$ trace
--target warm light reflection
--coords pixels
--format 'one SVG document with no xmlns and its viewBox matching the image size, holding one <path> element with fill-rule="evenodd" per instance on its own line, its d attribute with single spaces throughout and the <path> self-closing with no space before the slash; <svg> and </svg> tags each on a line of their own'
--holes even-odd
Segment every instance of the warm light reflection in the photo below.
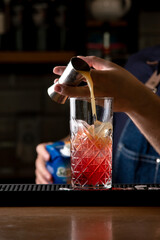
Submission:
<svg viewBox="0 0 160 240">
<path fill-rule="evenodd" d="M 112 217 L 107 215 L 104 217 L 101 216 L 103 215 L 96 216 L 96 219 L 94 214 L 92 215 L 88 214 L 90 215 L 87 217 L 79 217 L 72 216 L 71 221 L 71 240 L 97 240 L 97 235 L 99 240 L 112 240 Z"/>
</svg>

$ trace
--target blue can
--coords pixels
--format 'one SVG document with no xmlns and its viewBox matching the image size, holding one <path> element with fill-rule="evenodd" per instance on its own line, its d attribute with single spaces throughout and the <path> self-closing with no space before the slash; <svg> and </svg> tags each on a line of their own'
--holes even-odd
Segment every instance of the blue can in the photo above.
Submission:
<svg viewBox="0 0 160 240">
<path fill-rule="evenodd" d="M 68 142 L 66 143 L 62 141 L 59 141 L 52 144 L 46 145 L 46 148 L 50 155 L 50 160 L 46 163 L 46 167 L 47 169 L 51 174 L 52 175 L 54 184 L 70 184 L 71 177 L 70 162 L 70 143 Z"/>
</svg>

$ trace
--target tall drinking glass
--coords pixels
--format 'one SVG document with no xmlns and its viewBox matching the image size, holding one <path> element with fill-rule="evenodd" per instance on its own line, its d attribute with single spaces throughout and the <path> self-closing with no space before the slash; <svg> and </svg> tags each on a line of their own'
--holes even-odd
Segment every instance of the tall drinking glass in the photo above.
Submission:
<svg viewBox="0 0 160 240">
<path fill-rule="evenodd" d="M 103 189 L 107 189 L 111 188 L 112 184 L 112 121 L 113 117 L 112 106 L 112 98 L 95 98 L 96 110 L 96 116 L 92 114 L 93 105 L 91 105 L 91 98 L 70 98 L 70 119 L 71 141 L 71 184 L 74 189 L 96 189 L 94 190 Z"/>
</svg>

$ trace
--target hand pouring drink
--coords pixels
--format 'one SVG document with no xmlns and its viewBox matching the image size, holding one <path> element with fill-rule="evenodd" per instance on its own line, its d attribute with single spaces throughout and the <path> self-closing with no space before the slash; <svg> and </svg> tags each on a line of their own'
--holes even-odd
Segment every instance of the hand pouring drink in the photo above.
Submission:
<svg viewBox="0 0 160 240">
<path fill-rule="evenodd" d="M 90 91 L 90 98 L 70 98 L 70 118 L 71 140 L 71 184 L 74 189 L 81 189 L 85 190 L 92 189 L 96 190 L 101 189 L 107 189 L 111 188 L 112 184 L 112 116 L 113 118 L 112 109 L 112 98 L 94 98 L 93 83 L 90 74 L 90 68 L 85 66 L 85 68 L 81 67 L 78 70 L 78 65 L 76 65 L 76 72 L 81 75 L 80 80 L 83 76 L 86 80 Z M 64 74 L 68 73 L 69 76 L 70 72 L 66 69 Z M 63 73 L 61 78 L 64 79 Z"/>
</svg>

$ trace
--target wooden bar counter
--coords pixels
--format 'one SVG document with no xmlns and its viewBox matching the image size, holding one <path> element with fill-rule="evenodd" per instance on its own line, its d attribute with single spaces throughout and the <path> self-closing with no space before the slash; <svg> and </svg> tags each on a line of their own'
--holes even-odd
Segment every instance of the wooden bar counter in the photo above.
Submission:
<svg viewBox="0 0 160 240">
<path fill-rule="evenodd" d="M 47 240 L 135 240 L 139 239 L 143 240 L 160 240 L 160 207 L 0 207 L 0 240 L 42 240 L 40 239 Z"/>
</svg>

